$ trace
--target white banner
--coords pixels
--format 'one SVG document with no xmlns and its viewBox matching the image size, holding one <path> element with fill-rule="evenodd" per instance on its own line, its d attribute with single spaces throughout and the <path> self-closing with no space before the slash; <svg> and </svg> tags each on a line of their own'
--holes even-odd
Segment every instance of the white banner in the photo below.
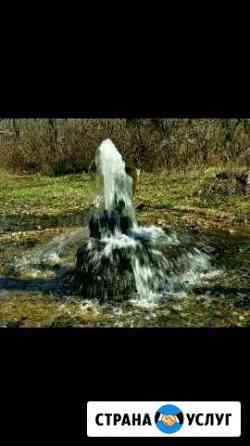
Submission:
<svg viewBox="0 0 250 446">
<path fill-rule="evenodd" d="M 87 433 L 88 437 L 164 437 L 168 436 L 183 437 L 240 437 L 241 433 L 241 402 L 186 402 L 138 402 L 130 401 L 120 402 L 87 402 Z"/>
</svg>

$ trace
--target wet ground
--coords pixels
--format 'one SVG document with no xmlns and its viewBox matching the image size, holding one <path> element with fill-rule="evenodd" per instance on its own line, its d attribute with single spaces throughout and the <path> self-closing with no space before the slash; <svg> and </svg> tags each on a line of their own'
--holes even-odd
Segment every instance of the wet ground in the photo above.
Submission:
<svg viewBox="0 0 250 446">
<path fill-rule="evenodd" d="M 80 212 L 69 212 L 62 215 L 41 215 L 41 216 L 28 213 L 25 216 L 25 212 L 18 214 L 17 213 L 0 215 L 0 235 L 9 232 L 27 231 L 49 229 L 49 228 L 68 227 L 70 226 L 75 227 L 83 226 L 86 222 L 87 216 L 87 212 L 84 210 Z"/>
<path fill-rule="evenodd" d="M 76 250 L 88 236 L 86 225 L 86 211 L 77 213 L 67 214 L 62 217 L 56 216 L 45 216 L 47 217 L 8 215 L 0 218 L 0 326 L 5 327 L 86 327 L 99 326 L 154 327 L 171 326 L 175 327 L 240 326 L 250 326 L 250 237 L 247 233 L 235 231 L 220 231 L 216 230 L 204 231 L 177 231 L 178 237 L 189 237 L 191 243 L 201 244 L 206 247 L 210 253 L 213 268 L 194 288 L 184 295 L 170 295 L 161 304 L 149 304 L 139 301 L 113 305 L 109 304 L 101 305 L 96 301 L 88 301 L 73 293 L 70 281 L 71 273 L 74 267 Z"/>
</svg>

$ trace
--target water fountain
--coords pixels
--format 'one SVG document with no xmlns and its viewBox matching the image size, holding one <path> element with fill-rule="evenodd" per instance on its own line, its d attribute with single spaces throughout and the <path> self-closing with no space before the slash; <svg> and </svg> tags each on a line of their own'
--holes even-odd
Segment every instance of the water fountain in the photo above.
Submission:
<svg viewBox="0 0 250 446">
<path fill-rule="evenodd" d="M 190 246 L 188 237 L 178 238 L 175 232 L 166 233 L 156 226 L 144 227 L 138 226 L 132 201 L 132 179 L 125 173 L 125 163 L 121 155 L 110 139 L 106 139 L 98 148 L 95 159 L 99 181 L 102 187 L 102 207 L 98 209 L 92 209 L 89 216 L 89 229 L 90 237 L 88 241 L 78 249 L 76 257 L 76 266 L 74 274 L 74 288 L 86 299 L 97 299 L 101 302 L 132 300 L 152 302 L 158 302 L 170 293 L 180 293 L 196 284 L 204 273 L 208 272 L 211 268 L 209 256 L 202 248 L 194 245 Z"/>
</svg>

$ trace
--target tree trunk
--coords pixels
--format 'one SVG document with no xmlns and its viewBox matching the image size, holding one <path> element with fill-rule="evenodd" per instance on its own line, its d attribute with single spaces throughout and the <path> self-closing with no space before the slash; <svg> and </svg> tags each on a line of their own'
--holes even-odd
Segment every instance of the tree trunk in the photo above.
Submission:
<svg viewBox="0 0 250 446">
<path fill-rule="evenodd" d="M 14 119 L 12 120 L 13 126 L 13 127 L 15 134 L 16 139 L 19 140 L 20 138 L 20 130 L 17 125 L 16 119 Z"/>
<path fill-rule="evenodd" d="M 50 140 L 51 146 L 54 148 L 57 143 L 58 135 L 57 127 L 55 119 L 48 119 L 49 128 Z"/>
</svg>

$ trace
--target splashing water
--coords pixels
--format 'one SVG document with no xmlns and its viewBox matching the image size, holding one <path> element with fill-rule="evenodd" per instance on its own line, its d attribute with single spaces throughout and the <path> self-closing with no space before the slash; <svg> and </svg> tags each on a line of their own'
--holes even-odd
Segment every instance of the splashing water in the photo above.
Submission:
<svg viewBox="0 0 250 446">
<path fill-rule="evenodd" d="M 16 259 L 15 270 L 21 273 L 27 273 L 31 277 L 42 277 L 46 275 L 46 270 L 57 268 L 63 271 L 68 261 L 72 263 L 77 250 L 77 262 L 74 275 L 77 283 L 77 291 L 86 299 L 97 299 L 101 302 L 129 301 L 138 305 L 155 305 L 170 295 L 183 296 L 193 287 L 199 285 L 213 270 L 208 253 L 202 247 L 195 244 L 193 239 L 187 236 L 178 236 L 174 231 L 164 232 L 161 228 L 154 226 L 137 226 L 135 212 L 132 202 L 132 179 L 126 173 L 124 160 L 110 139 L 105 141 L 97 148 L 96 159 L 97 171 L 103 186 L 103 210 L 99 210 L 95 216 L 90 212 L 89 228 L 85 227 L 67 231 L 62 235 L 56 237 L 45 246 L 34 249 L 24 257 Z"/>
<path fill-rule="evenodd" d="M 125 161 L 123 160 L 121 155 L 113 143 L 110 139 L 106 139 L 101 143 L 96 152 L 95 162 L 97 169 L 97 173 L 102 185 L 103 191 L 102 189 L 105 210 L 112 212 L 120 201 L 124 202 L 127 214 L 132 220 L 135 225 L 136 223 L 135 212 L 132 203 L 132 179 L 126 174 L 125 167 Z"/>
<path fill-rule="evenodd" d="M 72 250 L 75 251 L 82 242 L 83 239 L 88 237 L 88 227 L 65 231 L 65 233 L 55 237 L 45 245 L 34 249 L 29 253 L 24 256 L 15 258 L 13 266 L 16 273 L 23 273 L 32 277 L 40 277 L 44 276 L 44 270 L 47 268 L 63 267 L 68 257 L 71 261 L 72 255 Z"/>
<path fill-rule="evenodd" d="M 97 171 L 102 181 L 103 189 L 104 211 L 90 217 L 90 240 L 86 247 L 79 250 L 77 254 L 77 266 L 76 270 L 77 286 L 83 297 L 97 297 L 101 302 L 110 300 L 122 300 L 126 299 L 143 302 L 157 302 L 171 294 L 183 294 L 201 281 L 202 276 L 212 270 L 209 255 L 184 238 L 180 241 L 174 231 L 167 234 L 162 230 L 154 226 L 146 227 L 139 227 L 136 222 L 135 213 L 132 202 L 132 186 L 131 179 L 126 173 L 124 160 L 111 140 L 105 140 L 98 148 L 96 154 L 96 160 Z M 123 218 L 129 218 L 131 224 L 126 226 L 122 224 Z M 119 207 L 122 202 L 123 206 Z"/>
</svg>

